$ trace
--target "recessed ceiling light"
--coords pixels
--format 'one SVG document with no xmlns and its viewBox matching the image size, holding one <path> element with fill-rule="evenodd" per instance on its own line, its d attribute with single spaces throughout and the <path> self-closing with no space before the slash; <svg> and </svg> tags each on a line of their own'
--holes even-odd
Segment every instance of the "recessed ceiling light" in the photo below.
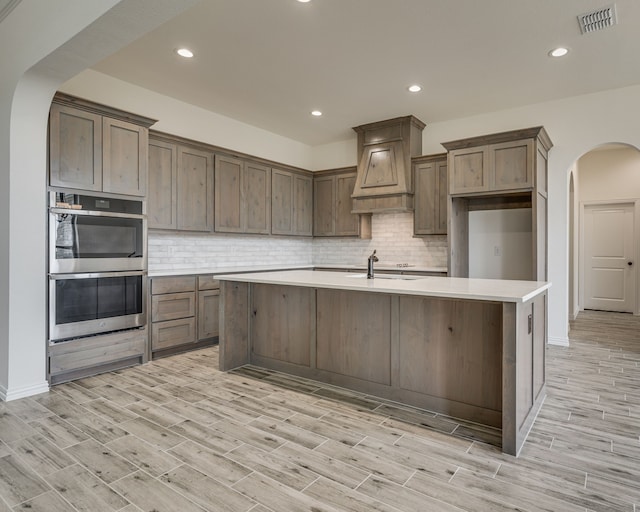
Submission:
<svg viewBox="0 0 640 512">
<path fill-rule="evenodd" d="M 422 87 L 419 85 L 415 84 L 408 87 L 408 89 L 409 91 L 414 93 L 422 90 Z"/>
<path fill-rule="evenodd" d="M 186 58 L 190 58 L 194 57 L 194 53 L 190 50 L 187 48 L 180 48 L 176 50 L 176 53 L 182 57 Z"/>
<path fill-rule="evenodd" d="M 311 115 L 317 117 L 322 116 L 322 112 L 318 110 L 313 110 L 312 112 L 311 110 Z"/>
<path fill-rule="evenodd" d="M 311 1 L 309 0 L 298 0 L 298 2 L 303 3 L 307 3 Z"/>
<path fill-rule="evenodd" d="M 566 55 L 569 51 L 567 48 L 563 47 L 559 47 L 554 49 L 549 52 L 549 55 L 553 57 L 561 57 Z"/>
</svg>

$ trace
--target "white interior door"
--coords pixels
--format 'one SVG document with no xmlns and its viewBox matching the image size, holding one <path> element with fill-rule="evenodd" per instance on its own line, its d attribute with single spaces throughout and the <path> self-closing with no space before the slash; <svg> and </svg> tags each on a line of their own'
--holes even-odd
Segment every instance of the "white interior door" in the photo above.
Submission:
<svg viewBox="0 0 640 512">
<path fill-rule="evenodd" d="M 636 273 L 634 229 L 634 206 L 629 204 L 619 205 L 597 205 L 585 206 L 584 215 L 584 308 L 610 311 L 635 312 L 636 288 Z"/>
</svg>

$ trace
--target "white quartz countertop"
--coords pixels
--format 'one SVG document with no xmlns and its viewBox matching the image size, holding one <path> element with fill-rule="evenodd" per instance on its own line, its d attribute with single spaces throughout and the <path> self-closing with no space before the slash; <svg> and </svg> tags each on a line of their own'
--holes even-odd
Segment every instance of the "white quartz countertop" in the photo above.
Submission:
<svg viewBox="0 0 640 512">
<path fill-rule="evenodd" d="M 344 265 L 331 264 L 305 265 L 281 265 L 274 265 L 248 266 L 238 267 L 194 268 L 163 270 L 155 270 L 148 272 L 148 277 L 166 277 L 188 275 L 219 275 L 235 273 L 279 271 L 292 270 L 300 270 L 304 269 L 309 270 L 316 268 L 342 270 L 366 271 L 367 265 L 344 264 Z M 430 272 L 447 273 L 447 267 L 400 266 L 379 264 L 376 269 L 386 272 L 400 272 L 404 273 L 419 272 Z"/>
<path fill-rule="evenodd" d="M 312 269 L 314 265 L 263 265 L 261 266 L 227 267 L 208 268 L 161 270 L 156 270 L 148 272 L 148 277 L 165 277 L 189 275 L 215 275 L 232 274 L 248 272 L 259 272 L 280 271 L 296 269 Z"/>
<path fill-rule="evenodd" d="M 403 279 L 399 276 L 387 276 L 379 275 L 373 279 L 367 279 L 365 273 L 299 270 L 219 275 L 220 281 L 231 281 L 319 288 L 324 288 L 396 294 L 505 302 L 526 302 L 549 288 L 552 283 L 546 282 L 487 279 L 455 278 L 432 276 L 404 276 L 411 279 Z"/>
</svg>

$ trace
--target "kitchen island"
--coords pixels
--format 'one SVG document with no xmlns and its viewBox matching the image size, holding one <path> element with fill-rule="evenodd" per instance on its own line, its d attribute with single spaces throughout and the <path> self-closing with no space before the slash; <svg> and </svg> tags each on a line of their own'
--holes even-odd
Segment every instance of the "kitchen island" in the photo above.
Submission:
<svg viewBox="0 0 640 512">
<path fill-rule="evenodd" d="M 365 274 L 292 270 L 219 276 L 221 284 L 220 321 L 220 369 L 224 371 L 250 364 L 309 378 L 501 429 L 503 451 L 517 456 L 545 396 L 545 348 L 547 333 L 546 296 L 550 283 L 541 282 L 410 276 L 379 276 L 368 280 Z"/>
</svg>

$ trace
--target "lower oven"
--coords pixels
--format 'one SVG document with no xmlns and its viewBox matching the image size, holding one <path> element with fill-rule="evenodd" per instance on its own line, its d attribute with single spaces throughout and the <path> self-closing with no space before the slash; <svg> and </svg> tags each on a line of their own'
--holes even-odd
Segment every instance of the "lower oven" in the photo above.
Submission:
<svg viewBox="0 0 640 512">
<path fill-rule="evenodd" d="M 121 330 L 142 327 L 146 324 L 146 292 L 147 280 L 145 271 L 134 271 L 130 272 L 110 272 L 67 274 L 49 274 L 49 340 L 54 343 L 74 338 L 106 333 Z"/>
</svg>

